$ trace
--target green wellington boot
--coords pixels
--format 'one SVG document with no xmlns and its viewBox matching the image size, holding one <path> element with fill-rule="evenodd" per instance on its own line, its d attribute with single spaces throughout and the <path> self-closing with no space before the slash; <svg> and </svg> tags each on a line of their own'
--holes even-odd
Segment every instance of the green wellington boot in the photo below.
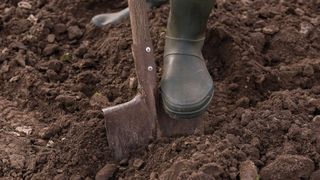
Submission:
<svg viewBox="0 0 320 180">
<path fill-rule="evenodd" d="M 170 0 L 171 9 L 168 23 L 164 57 L 164 69 L 161 82 L 161 95 L 164 109 L 169 116 L 176 119 L 185 119 L 197 117 L 203 113 L 207 108 L 213 96 L 213 81 L 206 67 L 201 51 L 203 46 L 207 21 L 213 5 L 213 0 Z"/>
</svg>

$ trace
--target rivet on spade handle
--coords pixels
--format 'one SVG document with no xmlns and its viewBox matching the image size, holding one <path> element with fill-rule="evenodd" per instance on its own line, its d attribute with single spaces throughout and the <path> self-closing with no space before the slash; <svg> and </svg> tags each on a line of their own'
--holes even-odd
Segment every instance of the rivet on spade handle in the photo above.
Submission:
<svg viewBox="0 0 320 180">
<path fill-rule="evenodd" d="M 151 52 L 151 48 L 149 47 L 147 47 L 146 50 L 147 53 L 150 53 Z"/>
</svg>

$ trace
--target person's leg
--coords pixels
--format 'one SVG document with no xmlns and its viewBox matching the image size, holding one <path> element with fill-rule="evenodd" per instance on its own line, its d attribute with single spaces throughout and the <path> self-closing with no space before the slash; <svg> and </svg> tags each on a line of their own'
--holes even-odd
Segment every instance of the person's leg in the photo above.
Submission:
<svg viewBox="0 0 320 180">
<path fill-rule="evenodd" d="M 205 111 L 211 100 L 213 95 L 213 81 L 206 67 L 201 51 L 204 42 L 206 25 L 210 13 L 213 6 L 213 0 L 171 0 L 170 3 L 171 9 L 168 24 L 164 58 L 164 70 L 161 82 L 161 91 L 163 106 L 166 112 L 173 118 L 192 118 L 200 115 Z"/>
</svg>

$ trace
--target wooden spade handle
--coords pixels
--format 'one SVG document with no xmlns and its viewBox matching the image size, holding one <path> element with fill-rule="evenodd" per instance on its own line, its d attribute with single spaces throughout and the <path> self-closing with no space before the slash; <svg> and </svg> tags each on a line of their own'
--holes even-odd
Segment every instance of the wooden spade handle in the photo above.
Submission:
<svg viewBox="0 0 320 180">
<path fill-rule="evenodd" d="M 151 40 L 149 30 L 149 26 L 147 14 L 147 8 L 148 8 L 146 3 L 145 0 L 130 0 L 128 1 L 129 7 L 130 17 L 131 23 L 133 43 L 136 44 L 142 44 L 151 42 Z"/>
<path fill-rule="evenodd" d="M 132 49 L 138 81 L 141 86 L 142 94 L 146 93 L 145 94 L 149 105 L 155 104 L 155 98 L 157 85 L 156 84 L 156 69 L 155 58 L 153 53 L 154 51 L 151 39 L 149 30 L 149 26 L 147 14 L 147 5 L 145 0 L 128 0 L 129 7 L 130 17 L 132 32 L 133 44 Z"/>
</svg>

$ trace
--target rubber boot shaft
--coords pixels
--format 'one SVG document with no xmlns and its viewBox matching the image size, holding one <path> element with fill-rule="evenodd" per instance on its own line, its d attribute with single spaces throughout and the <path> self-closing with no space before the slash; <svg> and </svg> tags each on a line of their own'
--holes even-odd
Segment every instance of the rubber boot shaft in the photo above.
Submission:
<svg viewBox="0 0 320 180">
<path fill-rule="evenodd" d="M 168 26 L 167 36 L 178 38 L 189 39 L 200 39 L 204 37 L 208 18 L 212 9 L 214 2 L 213 0 L 170 0 L 170 6 L 171 8 L 169 17 Z"/>
<path fill-rule="evenodd" d="M 169 17 L 164 56 L 164 69 L 161 82 L 161 93 L 164 110 L 172 117 L 178 119 L 183 119 L 196 117 L 200 115 L 205 111 L 213 96 L 213 81 L 206 67 L 201 51 L 204 42 L 206 25 L 213 5 L 213 0 L 170 0 L 171 9 Z"/>
<path fill-rule="evenodd" d="M 148 3 L 151 4 L 151 7 L 158 7 L 167 2 L 167 0 L 147 0 Z"/>
</svg>

